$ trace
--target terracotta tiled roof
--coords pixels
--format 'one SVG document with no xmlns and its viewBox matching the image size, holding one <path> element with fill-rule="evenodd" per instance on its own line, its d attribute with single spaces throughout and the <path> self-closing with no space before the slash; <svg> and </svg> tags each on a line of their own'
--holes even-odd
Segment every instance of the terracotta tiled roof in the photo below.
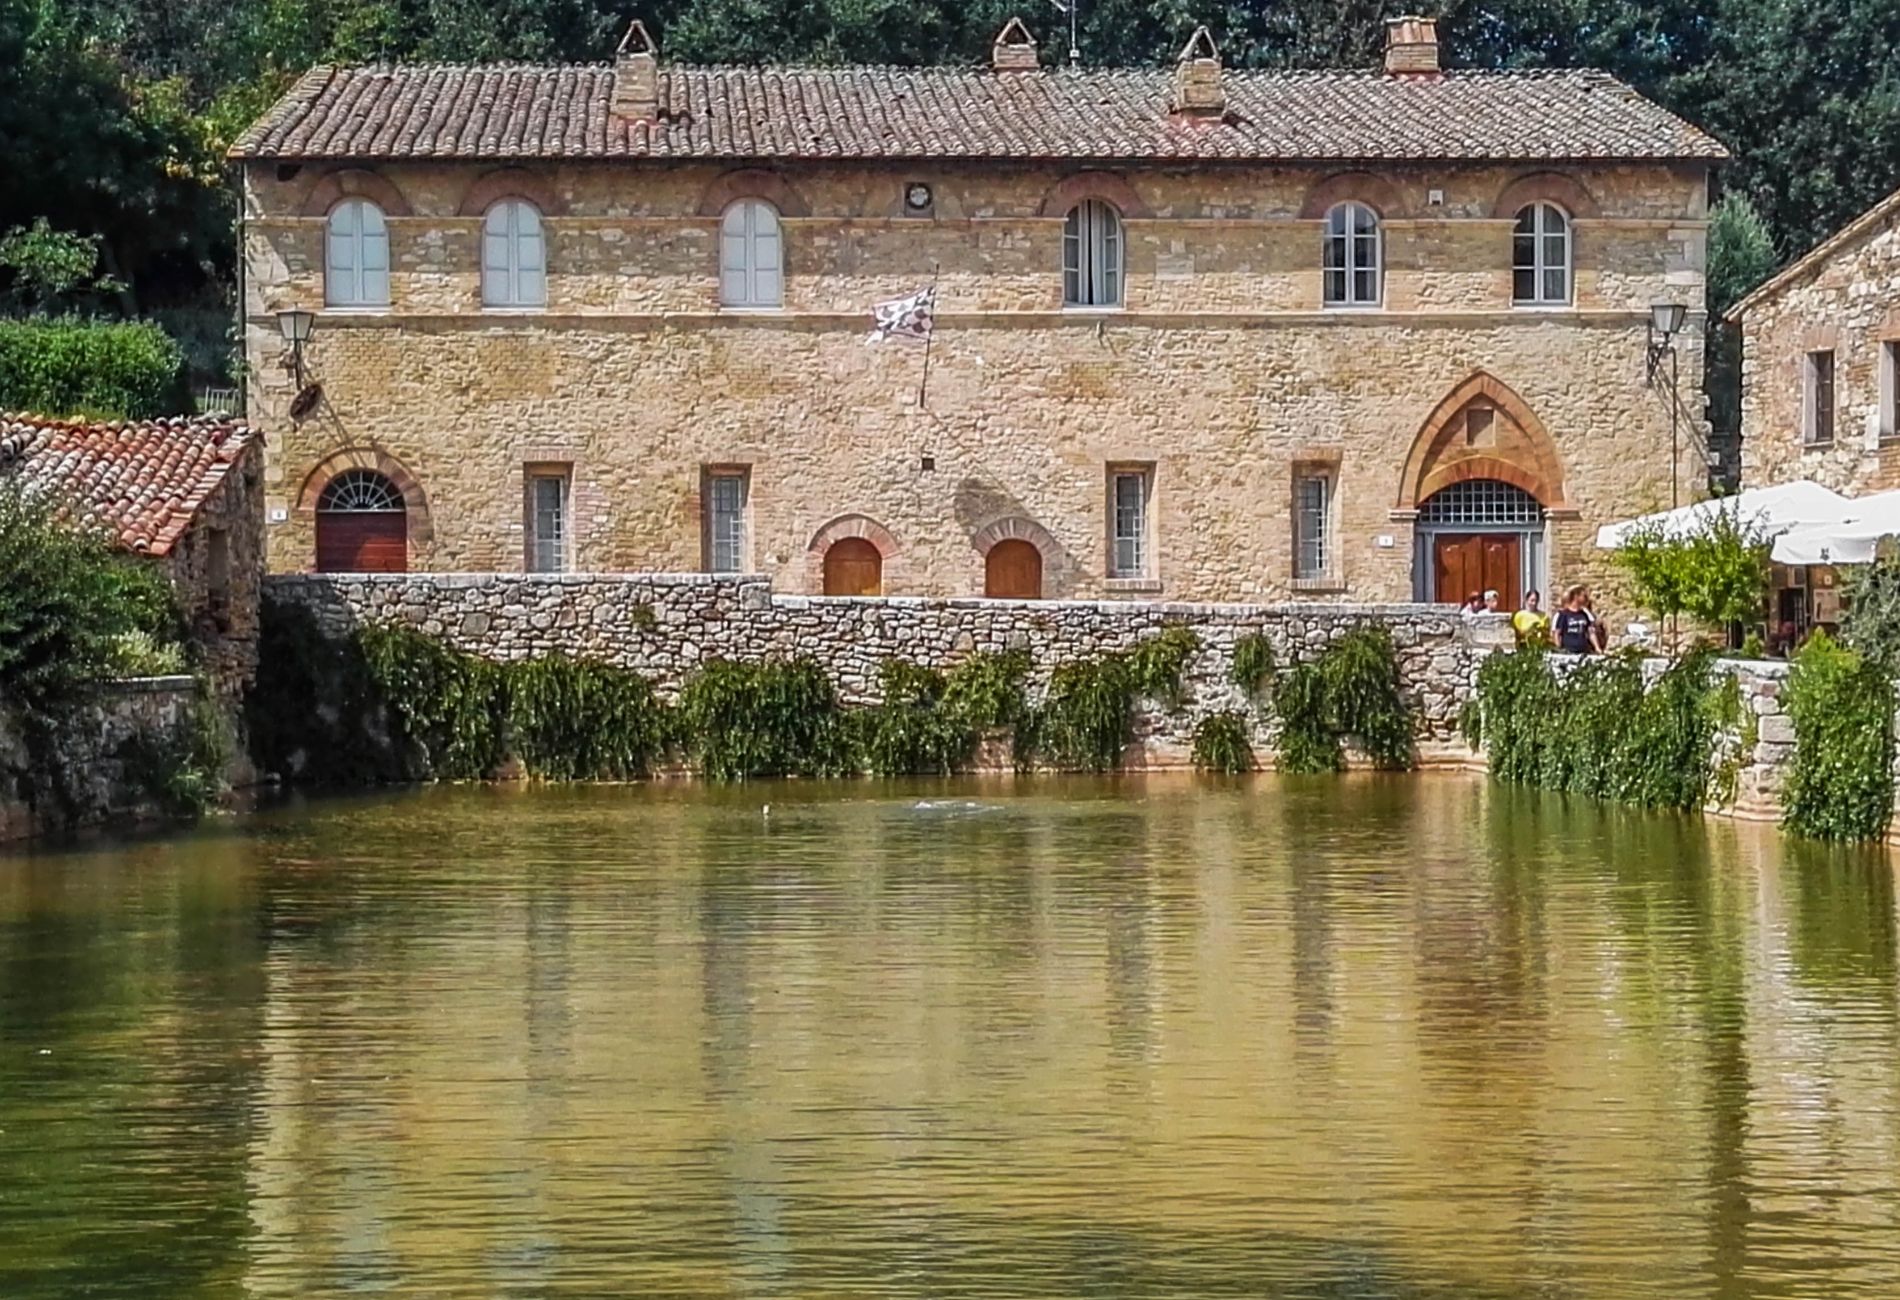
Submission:
<svg viewBox="0 0 1900 1300">
<path fill-rule="evenodd" d="M 55 492 L 114 532 L 121 547 L 137 554 L 163 556 L 186 531 L 200 508 L 260 434 L 228 417 L 207 416 L 135 422 L 74 423 L 0 412 L 0 476 L 17 475 L 34 488 Z"/>
<path fill-rule="evenodd" d="M 628 122 L 609 113 L 617 73 L 612 65 L 416 65 L 313 69 L 233 146 L 236 157 L 302 159 L 1024 159 L 1314 161 L 1434 159 L 1503 160 L 1720 159 L 1727 153 L 1715 140 L 1603 72 L 1587 71 L 1452 71 L 1437 79 L 1391 77 L 1378 72 L 1226 71 L 1227 113 L 1219 120 L 1185 120 L 1169 114 L 1174 74 L 1167 70 L 997 71 L 985 68 L 663 67 L 658 122 Z"/>
</svg>

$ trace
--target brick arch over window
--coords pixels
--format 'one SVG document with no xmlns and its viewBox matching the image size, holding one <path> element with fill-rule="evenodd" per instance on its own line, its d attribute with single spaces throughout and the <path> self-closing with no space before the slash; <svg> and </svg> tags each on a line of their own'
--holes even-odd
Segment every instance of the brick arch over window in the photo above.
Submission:
<svg viewBox="0 0 1900 1300">
<path fill-rule="evenodd" d="M 426 545 L 432 540 L 431 516 L 427 498 L 418 480 L 396 459 L 380 449 L 368 447 L 335 450 L 317 463 L 304 478 L 297 501 L 296 514 L 300 522 L 309 525 L 314 523 L 317 505 L 326 486 L 338 475 L 350 469 L 373 470 L 389 480 L 402 495 L 408 520 L 408 534 L 411 544 Z"/>
<path fill-rule="evenodd" d="M 1415 438 L 1403 469 L 1396 508 L 1411 510 L 1444 487 L 1473 479 L 1497 479 L 1525 490 L 1547 509 L 1566 509 L 1561 461 L 1553 440 L 1528 404 L 1506 384 L 1481 370 L 1458 385 L 1435 407 Z"/>
<path fill-rule="evenodd" d="M 808 217 L 811 213 L 810 204 L 781 174 L 766 169 L 750 168 L 726 172 L 713 180 L 702 194 L 697 207 L 697 215 L 704 218 L 719 218 L 735 202 L 742 199 L 760 199 L 770 203 L 782 217 Z"/>
<path fill-rule="evenodd" d="M 1039 214 L 1047 218 L 1065 218 L 1076 205 L 1088 199 L 1102 200 L 1113 206 L 1125 220 L 1151 217 L 1152 210 L 1130 183 L 1122 175 L 1104 171 L 1085 171 L 1069 177 L 1052 187 L 1044 199 Z"/>
<path fill-rule="evenodd" d="M 1365 171 L 1347 171 L 1333 174 L 1319 181 L 1308 191 L 1299 214 L 1302 219 L 1315 220 L 1324 218 L 1332 207 L 1341 202 L 1356 201 L 1366 205 L 1384 219 L 1400 214 L 1405 205 L 1399 188 L 1386 179 Z"/>
<path fill-rule="evenodd" d="M 412 215 L 411 207 L 399 188 L 392 182 L 376 172 L 360 169 L 348 169 L 328 173 L 317 182 L 301 207 L 301 215 L 313 217 L 326 216 L 335 206 L 346 198 L 359 197 L 372 201 L 388 216 L 400 217 Z"/>
<path fill-rule="evenodd" d="M 985 556 L 999 543 L 1006 540 L 1021 540 L 1030 543 L 1041 553 L 1046 561 L 1055 559 L 1060 553 L 1059 543 L 1045 527 L 1023 516 L 1009 516 L 995 521 L 976 532 L 971 539 L 973 546 L 978 553 Z"/>
<path fill-rule="evenodd" d="M 894 535 L 879 522 L 861 513 L 847 513 L 831 520 L 817 529 L 811 538 L 806 551 L 806 567 L 810 591 L 823 591 L 825 558 L 835 543 L 849 539 L 862 539 L 874 547 L 887 565 L 897 554 L 900 549 Z"/>
<path fill-rule="evenodd" d="M 1600 216 L 1600 206 L 1587 188 L 1573 177 L 1558 172 L 1537 172 L 1519 177 L 1506 186 L 1493 205 L 1492 215 L 1499 219 L 1514 219 L 1523 208 L 1537 202 L 1553 203 L 1574 218 L 1594 218 Z"/>
<path fill-rule="evenodd" d="M 547 179 L 528 169 L 511 167 L 485 173 L 474 181 L 464 195 L 458 208 L 458 215 L 464 217 L 481 217 L 498 201 L 508 198 L 523 199 L 534 205 L 544 217 L 563 215 L 565 207 L 558 193 Z"/>
</svg>

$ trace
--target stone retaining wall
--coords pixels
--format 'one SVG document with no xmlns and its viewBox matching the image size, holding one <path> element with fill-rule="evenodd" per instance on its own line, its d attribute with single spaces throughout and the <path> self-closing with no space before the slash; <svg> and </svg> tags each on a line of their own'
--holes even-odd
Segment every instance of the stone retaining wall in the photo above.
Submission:
<svg viewBox="0 0 1900 1300">
<path fill-rule="evenodd" d="M 0 710 L 0 843 L 117 820 L 147 820 L 155 810 L 140 774 L 126 761 L 125 744 L 141 734 L 166 739 L 186 728 L 198 696 L 197 682 L 191 676 L 167 676 L 116 681 L 63 726 L 53 740 L 51 762 L 31 751 L 18 719 Z"/>
<path fill-rule="evenodd" d="M 1203 645 L 1184 673 L 1184 707 L 1174 713 L 1144 712 L 1129 765 L 1150 768 L 1185 765 L 1195 724 L 1211 712 L 1248 708 L 1243 693 L 1228 680 L 1235 641 L 1253 632 L 1267 635 L 1282 665 L 1313 657 L 1341 632 L 1367 622 L 1388 626 L 1398 647 L 1401 686 L 1422 717 L 1421 758 L 1425 762 L 1469 761 L 1456 727 L 1483 655 L 1510 640 L 1503 616 L 1468 620 L 1440 605 L 1251 605 L 786 596 L 776 593 L 767 579 L 748 575 L 283 575 L 268 579 L 267 596 L 311 609 L 328 634 L 343 635 L 364 622 L 398 622 L 439 637 L 464 650 L 506 661 L 559 651 L 608 661 L 646 674 L 669 697 L 705 662 L 809 655 L 825 666 L 846 704 L 876 703 L 878 667 L 889 657 L 945 669 L 973 652 L 1026 648 L 1034 659 L 1033 691 L 1060 664 L 1130 647 L 1167 626 L 1181 624 L 1199 633 Z M 1255 749 L 1263 758 L 1273 753 L 1272 721 L 1253 709 Z"/>
</svg>

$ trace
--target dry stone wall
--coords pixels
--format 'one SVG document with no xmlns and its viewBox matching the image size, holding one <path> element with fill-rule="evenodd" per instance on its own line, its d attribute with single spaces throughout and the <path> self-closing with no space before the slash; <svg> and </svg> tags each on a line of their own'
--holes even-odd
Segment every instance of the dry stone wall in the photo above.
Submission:
<svg viewBox="0 0 1900 1300">
<path fill-rule="evenodd" d="M 1422 761 L 1468 760 L 1456 728 L 1483 654 L 1510 641 L 1502 616 L 1468 620 L 1443 607 L 1424 605 L 1252 605 L 809 597 L 778 595 L 766 578 L 692 575 L 477 575 L 278 575 L 267 580 L 268 597 L 308 607 L 328 634 L 339 637 L 368 622 L 395 622 L 441 638 L 460 649 L 505 661 L 556 652 L 601 659 L 649 675 L 663 695 L 673 696 L 693 672 L 712 659 L 750 661 L 808 655 L 825 667 L 847 705 L 877 702 L 879 666 L 891 657 L 945 669 L 973 653 L 1025 648 L 1034 660 L 1033 692 L 1058 665 L 1132 647 L 1170 625 L 1187 625 L 1203 642 L 1184 674 L 1184 703 L 1177 711 L 1147 710 L 1138 721 L 1134 767 L 1184 766 L 1195 724 L 1212 712 L 1249 709 L 1244 693 L 1229 681 L 1235 643 L 1249 634 L 1265 634 L 1283 665 L 1315 657 L 1344 630 L 1372 622 L 1389 628 L 1397 647 L 1402 688 L 1421 718 Z M 1263 758 L 1274 749 L 1270 719 L 1254 709 L 1254 744 Z"/>
</svg>

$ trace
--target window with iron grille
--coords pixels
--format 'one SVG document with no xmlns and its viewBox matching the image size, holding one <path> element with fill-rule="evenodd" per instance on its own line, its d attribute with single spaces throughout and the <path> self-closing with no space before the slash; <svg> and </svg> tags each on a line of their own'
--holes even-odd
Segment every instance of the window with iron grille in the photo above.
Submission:
<svg viewBox="0 0 1900 1300">
<path fill-rule="evenodd" d="M 1814 351 L 1807 354 L 1805 392 L 1806 419 L 1804 423 L 1805 441 L 1810 445 L 1823 445 L 1833 442 L 1835 429 L 1835 354 L 1831 349 Z"/>
<path fill-rule="evenodd" d="M 564 474 L 538 473 L 530 476 L 529 485 L 531 524 L 529 566 L 531 572 L 557 573 L 566 571 L 569 523 L 569 478 Z"/>
<path fill-rule="evenodd" d="M 395 484 L 382 474 L 366 469 L 350 469 L 339 474 L 326 485 L 319 498 L 317 508 L 319 512 L 358 513 L 403 512 L 407 507 Z"/>
<path fill-rule="evenodd" d="M 1333 482 L 1330 474 L 1306 472 L 1295 476 L 1295 578 L 1305 580 L 1323 579 L 1331 576 L 1329 526 Z"/>
<path fill-rule="evenodd" d="M 1064 245 L 1064 302 L 1066 306 L 1119 306 L 1122 301 L 1122 237 L 1120 216 L 1112 206 L 1099 200 L 1087 200 L 1070 210 L 1065 226 Z"/>
<path fill-rule="evenodd" d="M 1137 578 L 1147 576 L 1149 508 L 1151 493 L 1151 471 L 1143 469 L 1124 469 L 1112 472 L 1113 539 L 1110 578 Z"/>
<path fill-rule="evenodd" d="M 746 506 L 748 491 L 748 475 L 743 471 L 717 471 L 709 474 L 707 487 L 708 509 L 708 569 L 716 573 L 738 573 L 744 571 L 746 556 Z"/>
<path fill-rule="evenodd" d="M 1327 229 L 1324 250 L 1324 303 L 1329 306 L 1376 306 L 1380 301 L 1381 250 L 1378 217 L 1367 204 L 1348 202 L 1334 206 L 1327 214 Z"/>
<path fill-rule="evenodd" d="M 1473 479 L 1450 486 L 1432 495 L 1420 508 L 1419 519 L 1420 523 L 1474 526 L 1511 526 L 1540 524 L 1543 519 L 1543 508 L 1531 494 L 1516 486 L 1498 480 Z"/>
</svg>

